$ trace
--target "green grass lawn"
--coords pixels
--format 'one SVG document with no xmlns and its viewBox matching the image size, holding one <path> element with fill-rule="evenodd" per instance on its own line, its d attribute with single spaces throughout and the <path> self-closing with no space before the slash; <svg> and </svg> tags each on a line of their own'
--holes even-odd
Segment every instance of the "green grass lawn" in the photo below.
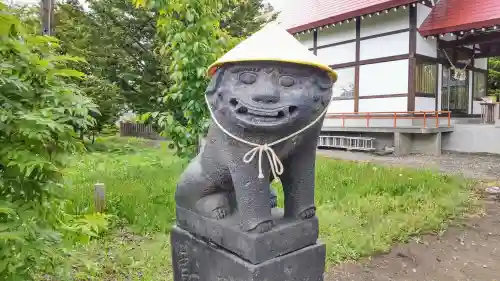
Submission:
<svg viewBox="0 0 500 281">
<path fill-rule="evenodd" d="M 92 146 L 95 152 L 73 157 L 70 165 L 65 172 L 67 195 L 73 202 L 75 213 L 93 213 L 93 183 L 102 182 L 106 185 L 107 211 L 118 218 L 112 230 L 105 236 L 86 245 L 79 246 L 74 249 L 89 260 L 87 264 L 75 266 L 75 272 L 84 280 L 171 280 L 170 255 L 168 232 L 175 219 L 174 194 L 177 179 L 188 162 L 175 157 L 164 145 L 156 147 L 135 139 L 111 138 Z M 395 241 L 404 241 L 416 234 L 443 229 L 449 220 L 463 213 L 471 204 L 469 182 L 463 179 L 430 171 L 419 171 L 401 168 L 388 168 L 366 163 L 347 162 L 318 157 L 316 172 L 316 200 L 320 225 L 320 239 L 327 244 L 327 260 L 329 265 L 388 250 Z M 281 190 L 276 183 L 281 198 Z"/>
</svg>

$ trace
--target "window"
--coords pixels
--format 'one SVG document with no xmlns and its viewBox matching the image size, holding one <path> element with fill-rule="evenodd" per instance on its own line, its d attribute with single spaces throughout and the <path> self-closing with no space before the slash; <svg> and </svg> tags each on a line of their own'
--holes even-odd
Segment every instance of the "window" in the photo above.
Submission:
<svg viewBox="0 0 500 281">
<path fill-rule="evenodd" d="M 423 93 L 427 94 L 436 95 L 437 89 L 437 64 L 435 63 L 422 61 L 418 62 L 417 60 L 416 71 L 416 93 Z"/>
<path fill-rule="evenodd" d="M 335 69 L 338 76 L 338 80 L 333 87 L 333 98 L 339 98 L 352 99 L 354 96 L 354 86 L 355 70 L 353 66 L 349 68 Z"/>
<path fill-rule="evenodd" d="M 474 84 L 473 91 L 473 97 L 475 101 L 482 101 L 483 97 L 487 96 L 486 89 L 487 78 L 486 73 L 482 72 L 474 72 L 473 77 L 474 77 L 473 86 Z"/>
</svg>

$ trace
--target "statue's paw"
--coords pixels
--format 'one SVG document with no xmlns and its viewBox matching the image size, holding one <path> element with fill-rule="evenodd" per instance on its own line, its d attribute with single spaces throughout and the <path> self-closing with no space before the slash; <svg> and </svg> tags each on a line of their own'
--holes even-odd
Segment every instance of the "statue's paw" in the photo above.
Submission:
<svg viewBox="0 0 500 281">
<path fill-rule="evenodd" d="M 271 230 L 274 224 L 275 223 L 271 220 L 272 221 L 265 221 L 257 225 L 251 232 L 256 233 L 263 233 L 267 232 Z"/>
<path fill-rule="evenodd" d="M 213 218 L 218 220 L 226 217 L 230 214 L 230 210 L 231 210 L 228 198 L 226 193 L 217 193 L 211 194 L 206 196 L 202 198 L 197 202 L 196 207 L 197 212 L 207 217 Z"/>
<path fill-rule="evenodd" d="M 224 206 L 217 208 L 212 211 L 213 215 L 214 218 L 218 220 L 223 219 L 229 215 L 230 211 L 228 207 Z"/>
<path fill-rule="evenodd" d="M 299 214 L 299 217 L 304 220 L 306 219 L 310 219 L 314 217 L 315 215 L 315 207 L 311 207 L 303 211 Z"/>
</svg>

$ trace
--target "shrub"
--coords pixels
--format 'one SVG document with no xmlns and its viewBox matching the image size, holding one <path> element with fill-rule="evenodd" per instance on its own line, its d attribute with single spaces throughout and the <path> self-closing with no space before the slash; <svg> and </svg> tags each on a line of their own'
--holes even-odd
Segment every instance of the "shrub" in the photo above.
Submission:
<svg viewBox="0 0 500 281">
<path fill-rule="evenodd" d="M 66 154 L 80 150 L 83 146 L 75 136 L 74 127 L 88 128 L 94 121 L 89 112 L 98 112 L 91 100 L 80 94 L 78 88 L 68 82 L 76 77 L 84 77 L 82 73 L 65 67 L 66 63 L 79 59 L 58 54 L 58 43 L 55 38 L 30 34 L 19 18 L 4 4 L 0 2 L 0 105 L 0 186 L 0 280 L 32 280 L 37 272 L 53 273 L 65 253 L 61 245 L 63 225 L 68 216 L 63 212 L 64 202 L 55 196 L 61 189 L 59 182 L 61 178 L 60 167 L 63 166 Z M 72 219 L 67 222 L 83 223 Z"/>
</svg>

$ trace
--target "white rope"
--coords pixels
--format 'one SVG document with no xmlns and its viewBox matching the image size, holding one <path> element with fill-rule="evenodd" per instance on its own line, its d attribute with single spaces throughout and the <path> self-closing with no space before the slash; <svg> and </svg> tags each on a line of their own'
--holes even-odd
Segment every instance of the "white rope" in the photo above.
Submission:
<svg viewBox="0 0 500 281">
<path fill-rule="evenodd" d="M 452 69 L 455 71 L 454 76 L 454 78 L 458 80 L 463 81 L 467 78 L 466 77 L 465 71 L 466 69 L 472 61 L 472 60 L 475 56 L 475 54 L 473 54 L 471 58 L 468 61 L 464 68 L 462 69 L 455 66 L 452 61 L 449 57 L 445 49 L 442 49 L 447 59 L 451 66 L 451 70 Z"/>
<path fill-rule="evenodd" d="M 324 111 L 313 121 L 309 124 L 303 128 L 289 135 L 268 144 L 259 144 L 251 142 L 234 135 L 227 130 L 220 124 L 216 118 L 208 100 L 207 95 L 205 95 L 205 99 L 212 119 L 214 122 L 225 134 L 238 141 L 253 147 L 253 148 L 246 153 L 243 157 L 243 162 L 247 164 L 252 162 L 258 153 L 258 165 L 259 173 L 258 178 L 265 178 L 262 169 L 262 154 L 265 152 L 269 161 L 270 167 L 272 173 L 274 178 L 278 178 L 284 171 L 283 165 L 281 161 L 272 148 L 275 145 L 292 138 L 308 129 L 314 125 L 326 114 L 328 110 L 329 104 L 326 106 Z"/>
</svg>

